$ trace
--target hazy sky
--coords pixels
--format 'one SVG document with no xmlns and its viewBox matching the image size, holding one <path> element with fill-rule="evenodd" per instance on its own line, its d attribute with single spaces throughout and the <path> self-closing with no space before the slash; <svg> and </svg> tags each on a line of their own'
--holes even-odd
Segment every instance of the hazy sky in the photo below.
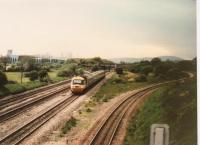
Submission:
<svg viewBox="0 0 200 145">
<path fill-rule="evenodd" d="M 175 55 L 184 58 L 193 58 L 196 54 L 196 6 L 194 0 L 0 0 L 0 55 L 6 53 L 7 49 L 13 49 L 14 52 L 18 54 L 44 54 L 48 53 L 55 56 L 67 55 L 71 52 L 74 57 L 88 57 L 99 56 L 107 58 L 120 57 L 150 57 L 164 55 Z"/>
</svg>

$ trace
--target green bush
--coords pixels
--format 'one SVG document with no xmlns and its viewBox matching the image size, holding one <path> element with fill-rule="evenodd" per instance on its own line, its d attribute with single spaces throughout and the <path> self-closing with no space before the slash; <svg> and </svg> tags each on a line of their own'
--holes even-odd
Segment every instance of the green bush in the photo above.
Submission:
<svg viewBox="0 0 200 145">
<path fill-rule="evenodd" d="M 173 68 L 169 70 L 168 69 L 167 76 L 169 79 L 176 79 L 180 78 L 184 76 L 184 73 L 182 72 L 177 68 Z"/>
<path fill-rule="evenodd" d="M 97 65 L 95 65 L 90 69 L 93 71 L 98 71 L 99 69 Z"/>
<path fill-rule="evenodd" d="M 11 94 L 15 94 L 23 92 L 29 90 L 40 87 L 48 84 L 46 82 L 34 81 L 30 81 L 32 82 L 21 83 L 23 84 L 15 83 L 10 84 L 12 83 L 6 84 L 4 87 L 0 87 L 0 96 L 3 96 Z"/>
<path fill-rule="evenodd" d="M 136 80 L 134 81 L 139 82 L 146 82 L 147 80 L 147 79 L 145 75 L 140 75 L 134 79 Z"/>
<path fill-rule="evenodd" d="M 14 94 L 19 93 L 26 91 L 26 89 L 23 85 L 16 83 L 18 84 L 8 84 L 4 86 L 9 90 L 9 92 L 10 94 Z"/>
<path fill-rule="evenodd" d="M 39 75 L 39 80 L 42 82 L 47 82 L 48 80 L 48 71 L 46 70 L 41 70 L 40 72 L 39 70 L 38 77 Z"/>
<path fill-rule="evenodd" d="M 48 84 L 46 82 L 34 81 L 30 81 L 32 82 L 23 83 L 22 86 L 25 87 L 26 90 L 30 90 L 36 88 L 46 85 Z"/>
<path fill-rule="evenodd" d="M 34 70 L 30 72 L 29 75 L 30 80 L 33 81 L 38 79 L 38 72 Z"/>
<path fill-rule="evenodd" d="M 123 83 L 125 81 L 120 77 L 116 77 L 112 79 L 112 82 L 115 83 Z"/>
<path fill-rule="evenodd" d="M 76 126 L 77 122 L 77 118 L 76 120 L 73 116 L 70 120 L 68 120 L 62 128 L 61 130 L 63 134 L 65 134 L 70 130 L 71 130 L 72 127 Z"/>
<path fill-rule="evenodd" d="M 2 86 L 6 84 L 8 82 L 6 74 L 1 71 L 0 72 L 0 86 Z"/>
<path fill-rule="evenodd" d="M 73 75 L 72 71 L 68 70 L 62 70 L 58 72 L 57 76 L 60 77 L 69 77 Z"/>
<path fill-rule="evenodd" d="M 13 64 L 5 69 L 7 70 L 5 71 L 10 72 L 17 72 L 21 71 L 21 66 Z"/>
<path fill-rule="evenodd" d="M 123 74 L 123 68 L 119 67 L 118 66 L 115 70 L 117 74 Z"/>
</svg>

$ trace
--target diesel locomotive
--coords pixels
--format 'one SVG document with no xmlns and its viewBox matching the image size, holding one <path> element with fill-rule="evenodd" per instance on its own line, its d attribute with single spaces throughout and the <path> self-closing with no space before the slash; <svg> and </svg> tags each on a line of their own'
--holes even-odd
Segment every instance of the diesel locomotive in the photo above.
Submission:
<svg viewBox="0 0 200 145">
<path fill-rule="evenodd" d="M 70 86 L 72 93 L 76 94 L 80 94 L 84 92 L 85 90 L 93 85 L 105 77 L 105 72 L 103 71 L 98 71 L 91 73 L 87 73 L 81 76 L 76 76 L 71 79 L 71 86 Z"/>
</svg>

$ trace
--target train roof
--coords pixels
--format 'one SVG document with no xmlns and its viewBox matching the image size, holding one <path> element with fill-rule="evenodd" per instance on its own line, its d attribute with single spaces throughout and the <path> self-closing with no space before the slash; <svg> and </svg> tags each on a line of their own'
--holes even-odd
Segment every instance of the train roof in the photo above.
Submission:
<svg viewBox="0 0 200 145">
<path fill-rule="evenodd" d="M 84 80 L 84 78 L 79 76 L 76 76 L 72 78 L 72 80 L 76 79 L 80 80 Z"/>
<path fill-rule="evenodd" d="M 72 80 L 75 79 L 83 80 L 89 78 L 90 78 L 100 73 L 105 72 L 101 70 L 99 71 L 98 71 L 90 73 L 88 72 L 81 76 L 76 76 L 72 78 Z"/>
</svg>

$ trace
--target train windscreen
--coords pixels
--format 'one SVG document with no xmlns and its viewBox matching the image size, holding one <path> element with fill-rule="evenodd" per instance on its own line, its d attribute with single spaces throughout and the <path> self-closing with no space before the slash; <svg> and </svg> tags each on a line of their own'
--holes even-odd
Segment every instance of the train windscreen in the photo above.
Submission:
<svg viewBox="0 0 200 145">
<path fill-rule="evenodd" d="M 84 84 L 84 80 L 80 80 L 77 79 L 73 80 L 73 84 L 77 84 L 82 85 Z"/>
</svg>

